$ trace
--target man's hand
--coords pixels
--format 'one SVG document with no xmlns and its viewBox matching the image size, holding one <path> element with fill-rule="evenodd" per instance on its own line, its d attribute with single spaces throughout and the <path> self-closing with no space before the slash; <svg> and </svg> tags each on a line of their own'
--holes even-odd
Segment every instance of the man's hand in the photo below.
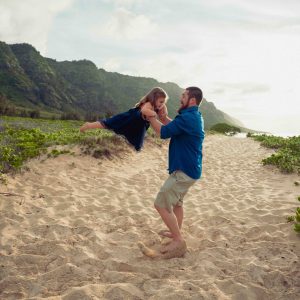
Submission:
<svg viewBox="0 0 300 300">
<path fill-rule="evenodd" d="M 158 111 L 158 115 L 159 119 L 163 120 L 167 117 L 168 113 L 167 107 L 166 105 L 162 105 L 164 106 Z"/>
</svg>

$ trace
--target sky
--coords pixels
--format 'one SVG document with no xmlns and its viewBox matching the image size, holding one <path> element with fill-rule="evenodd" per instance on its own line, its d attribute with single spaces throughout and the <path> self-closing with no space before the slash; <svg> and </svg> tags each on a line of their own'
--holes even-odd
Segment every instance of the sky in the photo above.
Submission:
<svg viewBox="0 0 300 300">
<path fill-rule="evenodd" d="M 93 61 L 98 67 L 110 71 L 136 76 L 152 77 L 162 82 L 176 82 L 180 87 L 197 86 L 203 90 L 204 97 L 215 104 L 217 108 L 240 120 L 246 127 L 278 134 L 300 135 L 300 102 L 298 89 L 300 85 L 300 0 L 208 0 L 79 0 L 0 0 L 0 40 L 9 43 L 30 43 L 44 56 L 53 58 L 59 61 L 86 59 Z"/>
</svg>

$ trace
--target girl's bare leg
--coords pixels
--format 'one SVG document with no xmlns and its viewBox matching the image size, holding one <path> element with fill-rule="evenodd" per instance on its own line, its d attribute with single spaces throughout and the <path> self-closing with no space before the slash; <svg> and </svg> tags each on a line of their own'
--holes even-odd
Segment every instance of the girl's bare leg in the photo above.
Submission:
<svg viewBox="0 0 300 300">
<path fill-rule="evenodd" d="M 97 129 L 97 128 L 101 129 L 106 128 L 98 121 L 94 122 L 87 122 L 82 126 L 80 128 L 80 132 L 84 132 L 85 130 L 92 129 Z"/>
</svg>

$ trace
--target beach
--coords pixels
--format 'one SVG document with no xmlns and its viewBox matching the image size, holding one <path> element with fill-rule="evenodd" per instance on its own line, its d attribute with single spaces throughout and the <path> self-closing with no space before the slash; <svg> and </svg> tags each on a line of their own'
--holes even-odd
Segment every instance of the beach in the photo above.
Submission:
<svg viewBox="0 0 300 300">
<path fill-rule="evenodd" d="M 300 237 L 294 231 L 291 223 L 287 223 L 286 217 L 294 214 L 300 194 L 300 187 L 294 184 L 300 177 L 295 174 L 284 174 L 274 167 L 261 165 L 261 160 L 274 152 L 247 138 L 240 138 L 217 135 L 207 135 L 203 147 L 203 173 L 201 179 L 192 186 L 184 199 L 185 214 L 183 228 L 183 235 L 187 244 L 187 251 L 184 256 L 168 259 L 160 257 L 153 259 L 143 255 L 138 245 L 140 241 L 150 248 L 156 249 L 167 240 L 159 237 L 158 232 L 165 228 L 153 205 L 156 195 L 167 176 L 167 166 L 168 142 L 159 146 L 148 140 L 140 153 L 130 149 L 120 157 L 100 159 L 80 154 L 80 149 L 74 148 L 75 155 L 64 154 L 54 158 L 36 158 L 26 163 L 28 170 L 8 178 L 7 186 L 2 184 L 0 188 L 0 299 L 62 299 L 66 300 L 81 299 L 225 299 L 284 299 L 295 300 L 300 298 Z"/>
</svg>

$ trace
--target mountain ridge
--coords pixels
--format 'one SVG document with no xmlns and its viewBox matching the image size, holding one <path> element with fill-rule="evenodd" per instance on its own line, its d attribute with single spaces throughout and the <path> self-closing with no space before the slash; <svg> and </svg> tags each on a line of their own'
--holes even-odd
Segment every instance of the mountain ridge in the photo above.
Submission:
<svg viewBox="0 0 300 300">
<path fill-rule="evenodd" d="M 169 96 L 168 107 L 170 116 L 175 117 L 179 103 L 180 95 L 184 89 L 177 84 L 169 81 L 164 83 L 150 77 L 145 77 L 126 75 L 116 72 L 110 72 L 98 67 L 91 61 L 86 59 L 71 61 L 58 61 L 52 58 L 43 57 L 32 45 L 26 43 L 10 45 L 0 41 L 0 95 L 5 96 L 11 103 L 20 107 L 42 110 L 55 113 L 76 112 L 82 116 L 88 113 L 93 113 L 99 117 L 115 114 L 127 110 L 140 100 L 139 99 L 155 86 L 159 86 L 166 90 Z M 213 103 L 204 99 L 200 106 L 200 110 L 204 118 L 206 130 L 216 123 L 226 123 L 237 126 L 244 126 L 240 121 L 216 108 Z"/>
</svg>

